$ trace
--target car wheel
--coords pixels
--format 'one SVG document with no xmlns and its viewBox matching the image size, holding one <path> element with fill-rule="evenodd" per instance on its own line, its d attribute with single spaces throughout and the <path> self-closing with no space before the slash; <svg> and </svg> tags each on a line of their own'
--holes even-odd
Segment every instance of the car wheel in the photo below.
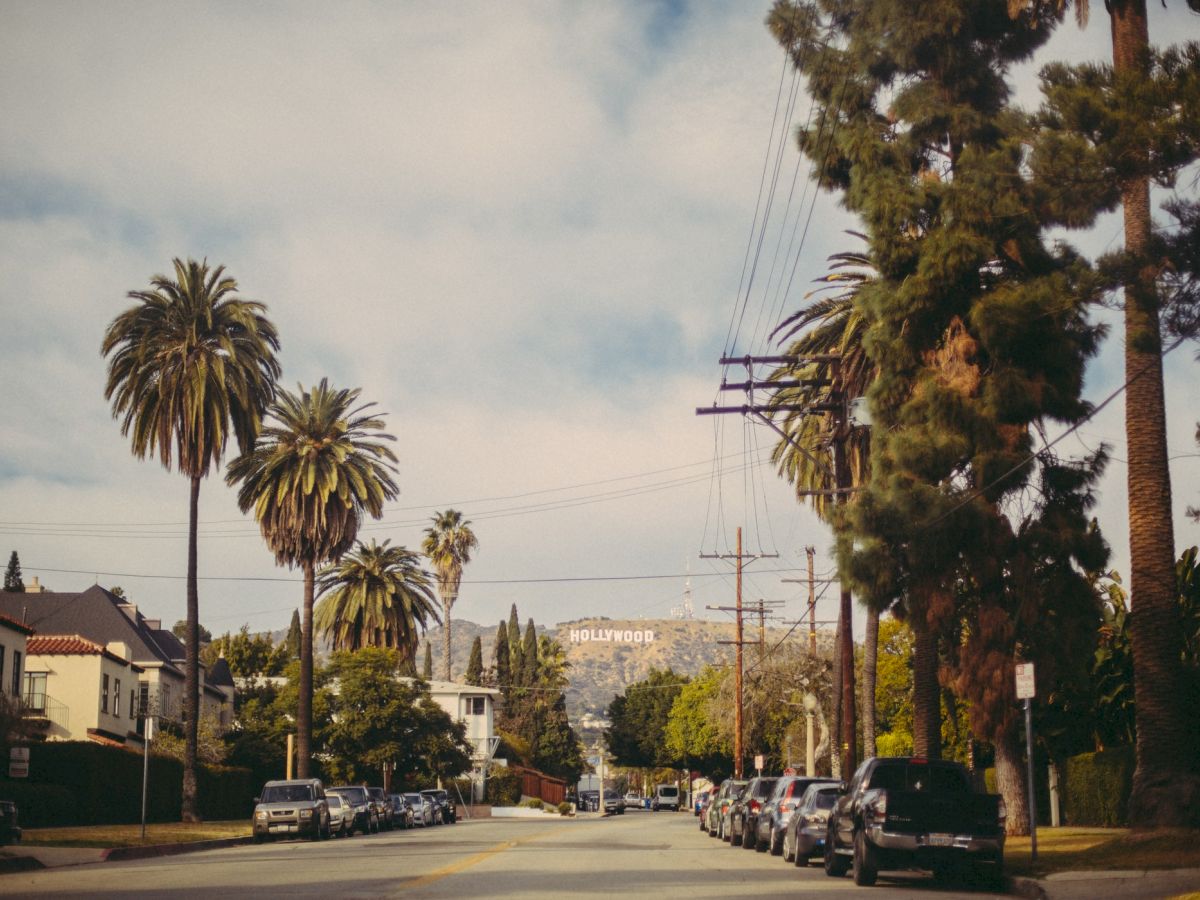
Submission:
<svg viewBox="0 0 1200 900">
<path fill-rule="evenodd" d="M 859 886 L 871 886 L 876 883 L 878 872 L 878 866 L 876 856 L 873 848 L 866 839 L 863 830 L 858 830 L 855 835 L 852 863 L 854 883 Z"/>
<path fill-rule="evenodd" d="M 834 852 L 834 841 L 831 833 L 826 841 L 824 855 L 824 870 L 828 877 L 841 877 L 845 875 L 849 867 L 849 863 L 845 857 Z"/>
<path fill-rule="evenodd" d="M 793 862 L 795 854 L 792 849 L 790 838 L 790 832 L 785 831 L 782 841 L 781 850 L 785 862 Z"/>
<path fill-rule="evenodd" d="M 750 849 L 760 853 L 764 847 L 758 835 L 758 824 L 751 825 L 748 823 L 744 823 L 743 828 L 743 848 Z"/>
<path fill-rule="evenodd" d="M 782 854 L 782 849 L 783 837 L 778 830 L 773 824 L 769 833 L 768 849 L 771 855 L 778 856 Z"/>
<path fill-rule="evenodd" d="M 731 847 L 740 846 L 742 842 L 742 833 L 734 834 L 734 824 L 732 818 L 731 819 L 729 829 L 729 842 Z"/>
<path fill-rule="evenodd" d="M 259 834 L 254 834 L 252 839 L 254 844 L 262 844 L 264 840 L 264 836 Z"/>
</svg>

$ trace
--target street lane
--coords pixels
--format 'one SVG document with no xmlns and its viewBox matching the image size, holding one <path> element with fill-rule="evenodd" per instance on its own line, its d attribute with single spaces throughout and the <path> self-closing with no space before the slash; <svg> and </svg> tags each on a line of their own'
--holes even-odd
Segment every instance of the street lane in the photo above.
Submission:
<svg viewBox="0 0 1200 900">
<path fill-rule="evenodd" d="M 106 863 L 0 876 L 0 895 L 36 897 L 309 897 L 548 898 L 622 895 L 670 900 L 740 897 L 850 896 L 864 891 L 881 900 L 958 896 L 964 891 L 937 887 L 925 876 L 909 874 L 892 881 L 884 875 L 875 889 L 856 888 L 849 878 L 830 879 L 817 867 L 798 869 L 776 857 L 732 847 L 701 833 L 692 815 L 633 811 L 615 818 L 486 819 L 433 828 L 335 840 L 323 843 L 291 842 L 247 846 L 148 860 Z M 974 892 L 974 898 L 998 896 Z"/>
</svg>

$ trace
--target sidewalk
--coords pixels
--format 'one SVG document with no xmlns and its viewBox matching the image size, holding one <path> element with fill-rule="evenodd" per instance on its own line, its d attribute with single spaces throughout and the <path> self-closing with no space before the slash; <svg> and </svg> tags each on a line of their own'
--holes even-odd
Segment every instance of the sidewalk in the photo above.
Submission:
<svg viewBox="0 0 1200 900">
<path fill-rule="evenodd" d="M 1011 879 L 1013 894 L 1032 900 L 1127 900 L 1132 897 L 1141 900 L 1158 900 L 1200 891 L 1200 869 L 1167 869 L 1162 870 L 1114 871 L 1087 871 L 1055 873 L 1043 879 L 1020 877 Z"/>
<path fill-rule="evenodd" d="M 17 844 L 0 848 L 0 874 L 37 869 L 90 864 L 109 861 L 150 858 L 216 849 L 250 843 L 250 836 L 217 840 L 129 847 L 107 848 L 83 848 Z"/>
</svg>

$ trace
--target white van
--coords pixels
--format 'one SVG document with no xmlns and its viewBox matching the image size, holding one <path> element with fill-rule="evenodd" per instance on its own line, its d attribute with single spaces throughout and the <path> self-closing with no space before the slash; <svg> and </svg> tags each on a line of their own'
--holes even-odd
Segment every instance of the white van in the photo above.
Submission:
<svg viewBox="0 0 1200 900">
<path fill-rule="evenodd" d="M 680 810 L 680 799 L 678 786 L 671 784 L 662 784 L 656 786 L 651 803 L 652 810 L 669 809 L 675 811 Z"/>
</svg>

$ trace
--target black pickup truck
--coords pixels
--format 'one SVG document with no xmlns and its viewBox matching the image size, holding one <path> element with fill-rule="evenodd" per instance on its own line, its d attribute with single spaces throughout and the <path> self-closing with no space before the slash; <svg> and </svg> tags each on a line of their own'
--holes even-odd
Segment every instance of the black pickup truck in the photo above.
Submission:
<svg viewBox="0 0 1200 900">
<path fill-rule="evenodd" d="M 841 784 L 836 805 L 830 813 L 824 863 L 827 875 L 838 877 L 852 870 L 856 885 L 873 885 L 880 870 L 918 868 L 932 870 L 939 879 L 959 877 L 1001 882 L 1005 833 L 1005 809 L 1000 796 L 975 792 L 966 769 L 958 763 L 914 757 L 871 758 L 860 765 L 849 784 Z"/>
</svg>

